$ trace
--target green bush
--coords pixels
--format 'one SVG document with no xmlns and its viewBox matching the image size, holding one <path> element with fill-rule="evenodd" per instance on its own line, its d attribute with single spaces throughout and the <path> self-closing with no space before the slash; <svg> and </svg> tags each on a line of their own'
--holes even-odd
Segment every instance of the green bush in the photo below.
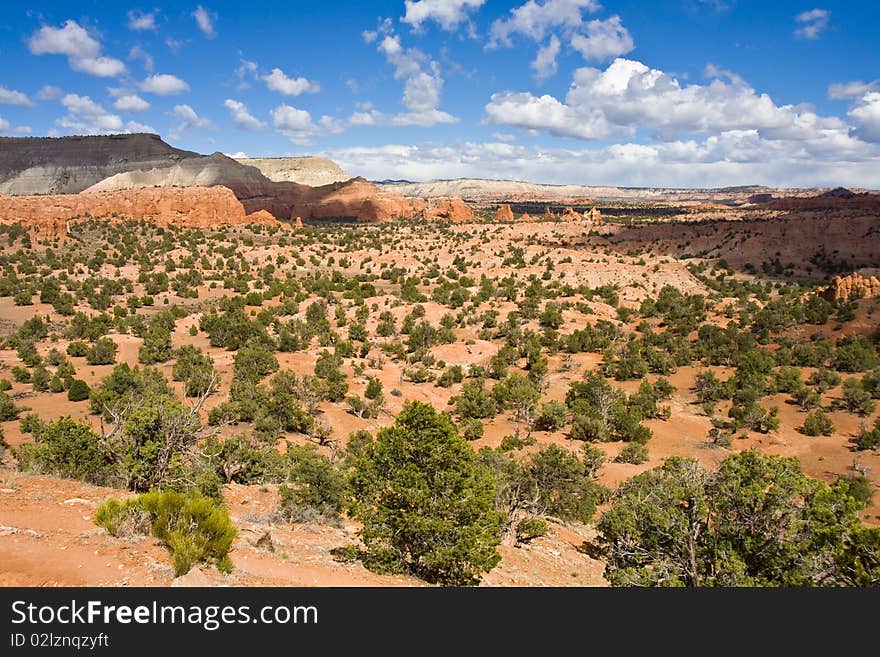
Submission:
<svg viewBox="0 0 880 657">
<path fill-rule="evenodd" d="M 215 564 L 222 572 L 231 572 L 232 564 L 228 555 L 237 532 L 225 508 L 211 499 L 196 493 L 186 494 L 174 491 L 152 491 L 124 501 L 112 499 L 99 506 L 95 515 L 95 522 L 113 536 L 124 535 L 124 529 L 134 528 L 137 533 L 142 533 L 147 527 L 152 535 L 162 541 L 171 555 L 176 576 L 186 574 L 195 563 Z M 136 522 L 139 515 L 143 521 Z"/>
<path fill-rule="evenodd" d="M 113 483 L 117 477 L 113 455 L 109 447 L 87 425 L 79 423 L 65 416 L 48 425 L 39 426 L 39 431 L 34 433 L 37 441 L 33 444 L 25 444 L 20 447 L 17 455 L 20 470 L 50 474 L 56 476 L 75 479 L 101 485 Z M 34 423 L 29 420 L 27 428 L 34 429 Z"/>
<path fill-rule="evenodd" d="M 647 462 L 649 458 L 648 449 L 645 444 L 632 442 L 623 446 L 615 460 L 618 462 L 638 465 Z"/>
<path fill-rule="evenodd" d="M 828 436 L 832 435 L 834 431 L 834 426 L 832 421 L 823 410 L 817 409 L 806 416 L 801 432 L 808 436 L 817 436 L 821 435 Z"/>
<path fill-rule="evenodd" d="M 82 379 L 73 379 L 68 388 L 67 397 L 69 401 L 78 402 L 89 399 L 90 389 L 88 385 Z"/>
<path fill-rule="evenodd" d="M 461 434 L 466 440 L 471 441 L 477 440 L 483 437 L 484 433 L 484 428 L 482 423 L 480 420 L 473 418 L 463 418 L 459 424 L 459 427 Z"/>
<path fill-rule="evenodd" d="M 515 532 L 517 544 L 525 544 L 536 538 L 546 535 L 549 529 L 548 523 L 543 519 L 535 517 L 527 517 L 517 523 Z"/>
<path fill-rule="evenodd" d="M 329 459 L 317 452 L 313 445 L 290 447 L 285 457 L 289 462 L 289 481 L 291 486 L 282 486 L 279 490 L 281 500 L 279 511 L 284 518 L 291 521 L 326 520 L 334 520 L 338 519 L 348 500 L 348 488 L 345 475 L 331 463 Z"/>
<path fill-rule="evenodd" d="M 116 361 L 117 346 L 113 340 L 107 337 L 102 337 L 96 341 L 89 351 L 85 354 L 86 362 L 91 365 L 107 365 L 112 364 Z"/>
<path fill-rule="evenodd" d="M 362 523 L 361 536 L 365 546 L 364 561 L 369 567 L 382 571 L 411 573 L 428 581 L 449 585 L 472 585 L 478 583 L 481 575 L 495 566 L 500 559 L 496 549 L 500 541 L 500 515 L 493 509 L 495 490 L 491 473 L 477 462 L 475 453 L 457 431 L 448 415 L 439 413 L 431 405 L 408 401 L 392 426 L 383 428 L 356 461 L 352 478 L 354 518 Z"/>
</svg>

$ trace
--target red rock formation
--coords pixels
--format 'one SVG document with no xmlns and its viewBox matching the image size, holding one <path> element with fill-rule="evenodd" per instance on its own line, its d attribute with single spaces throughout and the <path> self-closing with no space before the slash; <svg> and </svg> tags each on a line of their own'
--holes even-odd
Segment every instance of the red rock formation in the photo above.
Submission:
<svg viewBox="0 0 880 657">
<path fill-rule="evenodd" d="M 840 301 L 845 302 L 852 299 L 876 297 L 880 295 L 880 279 L 874 276 L 864 276 L 858 273 L 854 273 L 846 276 L 835 276 L 828 287 L 820 292 L 821 296 L 830 301 Z"/>
<path fill-rule="evenodd" d="M 65 236 L 71 223 L 96 218 L 114 221 L 143 220 L 162 226 L 172 225 L 187 228 L 207 228 L 222 225 L 233 225 L 249 223 L 279 223 L 269 212 L 245 213 L 245 209 L 228 187 L 151 188 L 63 195 L 35 196 L 0 196 L 0 222 L 19 222 L 28 227 L 38 238 L 51 239 Z"/>
<path fill-rule="evenodd" d="M 302 218 L 298 216 L 295 219 L 295 228 L 303 228 L 303 225 Z"/>
<path fill-rule="evenodd" d="M 589 221 L 596 223 L 602 223 L 602 217 L 601 213 L 597 207 L 593 207 L 585 213 L 584 212 L 584 217 Z"/>
<path fill-rule="evenodd" d="M 518 222 L 523 222 L 528 223 L 537 221 L 538 220 L 534 217 L 533 217 L 527 213 L 524 213 L 519 217 Z"/>
<path fill-rule="evenodd" d="M 578 221 L 583 220 L 583 216 L 572 208 L 567 206 L 562 213 L 562 219 L 565 221 Z"/>
<path fill-rule="evenodd" d="M 475 221 L 476 218 L 471 208 L 461 198 L 444 198 L 439 198 L 428 199 L 425 207 L 424 214 L 426 221 L 437 221 L 451 223 L 465 223 Z"/>
<path fill-rule="evenodd" d="M 547 219 L 551 219 L 556 218 L 554 214 L 551 210 L 549 206 L 546 206 L 545 209 L 544 218 Z"/>
<path fill-rule="evenodd" d="M 496 213 L 495 217 L 495 221 L 504 222 L 513 222 L 515 218 L 511 208 L 509 204 L 504 204 L 499 207 Z"/>
</svg>

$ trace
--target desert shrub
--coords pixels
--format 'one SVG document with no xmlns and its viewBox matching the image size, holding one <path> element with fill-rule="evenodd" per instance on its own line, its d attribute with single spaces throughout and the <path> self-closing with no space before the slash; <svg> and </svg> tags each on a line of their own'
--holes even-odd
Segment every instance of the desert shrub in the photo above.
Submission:
<svg viewBox="0 0 880 657">
<path fill-rule="evenodd" d="M 632 442 L 623 446 L 615 460 L 621 463 L 626 463 L 638 465 L 647 462 L 649 458 L 647 445 Z"/>
<path fill-rule="evenodd" d="M 558 431 L 566 424 L 567 416 L 567 409 L 565 405 L 559 402 L 551 401 L 542 405 L 540 412 L 536 418 L 534 424 L 536 430 L 543 431 Z"/>
<path fill-rule="evenodd" d="M 90 393 L 90 389 L 86 382 L 80 379 L 74 379 L 69 384 L 67 392 L 68 401 L 75 402 L 83 401 L 89 399 Z"/>
<path fill-rule="evenodd" d="M 462 385 L 461 392 L 454 399 L 456 413 L 463 418 L 484 419 L 492 419 L 497 413 L 497 406 L 495 398 L 490 391 L 485 388 L 485 379 L 480 378 L 468 380 Z"/>
<path fill-rule="evenodd" d="M 117 478 L 114 456 L 109 446 L 95 433 L 87 425 L 76 422 L 69 417 L 65 416 L 49 424 L 36 427 L 30 420 L 25 428 L 31 430 L 38 429 L 35 443 L 22 445 L 18 451 L 19 468 L 24 471 L 37 472 L 102 485 L 114 482 Z"/>
<path fill-rule="evenodd" d="M 140 523 L 134 522 L 136 531 L 148 528 L 151 534 L 162 541 L 171 554 L 176 575 L 186 574 L 196 562 L 216 565 L 223 572 L 231 572 L 232 564 L 228 555 L 237 532 L 225 508 L 211 499 L 196 493 L 185 494 L 175 491 L 152 491 L 124 501 L 112 499 L 99 506 L 95 515 L 95 522 L 116 537 L 132 526 L 132 517 L 142 516 Z"/>
<path fill-rule="evenodd" d="M 171 331 L 167 328 L 159 321 L 154 320 L 148 326 L 146 332 L 143 337 L 143 343 L 138 352 L 138 359 L 140 363 L 149 365 L 166 362 L 170 359 L 172 354 Z"/>
<path fill-rule="evenodd" d="M 479 440 L 484 434 L 484 428 L 482 423 L 480 420 L 473 418 L 463 418 L 459 424 L 459 429 L 463 437 L 469 441 Z"/>
<path fill-rule="evenodd" d="M 0 392 L 0 422 L 17 419 L 22 409 L 17 406 L 12 398 L 4 392 Z"/>
<path fill-rule="evenodd" d="M 549 530 L 549 525 L 545 520 L 535 517 L 527 517 L 519 521 L 516 525 L 515 532 L 516 542 L 519 544 L 525 544 L 535 539 L 546 535 Z"/>
<path fill-rule="evenodd" d="M 173 352 L 175 363 L 172 370 L 172 379 L 184 383 L 184 397 L 199 397 L 209 392 L 216 384 L 217 380 L 211 357 L 205 354 L 198 348 L 192 345 L 184 345 Z"/>
<path fill-rule="evenodd" d="M 875 420 L 872 430 L 863 425 L 860 428 L 859 433 L 856 439 L 856 449 L 860 451 L 869 450 L 876 450 L 880 445 L 880 418 Z"/>
<path fill-rule="evenodd" d="M 364 561 L 370 567 L 382 571 L 407 572 L 432 582 L 450 585 L 472 585 L 478 582 L 482 573 L 494 567 L 500 559 L 495 547 L 499 544 L 500 516 L 493 509 L 494 483 L 490 472 L 479 464 L 472 449 L 458 433 L 450 418 L 424 403 L 408 401 L 392 426 L 383 428 L 355 462 L 352 483 L 354 495 L 353 516 L 364 525 L 360 533 L 365 546 Z"/>
<path fill-rule="evenodd" d="M 91 365 L 105 365 L 112 364 L 116 361 L 117 345 L 113 340 L 107 337 L 102 337 L 95 342 L 85 355 L 86 362 Z"/>
<path fill-rule="evenodd" d="M 876 406 L 869 391 L 865 389 L 862 383 L 858 380 L 854 378 L 849 378 L 844 381 L 843 388 L 843 404 L 847 411 L 864 416 L 871 415 L 874 411 Z"/>
<path fill-rule="evenodd" d="M 874 547 L 880 539 L 880 531 L 863 527 L 856 514 L 864 505 L 849 493 L 847 484 L 828 485 L 803 474 L 796 459 L 762 455 L 753 450 L 727 457 L 714 472 L 705 472 L 694 459 L 671 457 L 661 466 L 640 474 L 621 485 L 597 525 L 601 545 L 606 549 L 606 577 L 617 586 L 819 586 L 866 585 L 880 577 L 880 568 Z"/>
<path fill-rule="evenodd" d="M 461 365 L 454 365 L 447 368 L 436 380 L 436 385 L 440 387 L 449 387 L 454 384 L 459 383 L 463 380 L 463 371 Z"/>
<path fill-rule="evenodd" d="M 348 501 L 348 487 L 346 478 L 342 471 L 333 465 L 328 458 L 318 453 L 312 444 L 307 446 L 291 447 L 285 456 L 289 464 L 288 469 L 289 486 L 282 486 L 279 490 L 281 498 L 279 509 L 280 514 L 289 521 L 328 520 L 337 520 Z"/>
<path fill-rule="evenodd" d="M 823 410 L 818 409 L 806 415 L 801 432 L 809 436 L 817 436 L 821 435 L 828 436 L 832 435 L 834 431 L 834 426 L 832 421 Z"/>
</svg>

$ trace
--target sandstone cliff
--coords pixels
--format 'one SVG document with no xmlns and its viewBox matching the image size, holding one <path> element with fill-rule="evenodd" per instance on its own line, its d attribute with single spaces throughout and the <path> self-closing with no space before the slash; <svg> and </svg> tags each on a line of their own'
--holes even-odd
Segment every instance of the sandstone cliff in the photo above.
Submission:
<svg viewBox="0 0 880 657">
<path fill-rule="evenodd" d="M 348 180 L 353 177 L 346 172 L 330 159 L 315 156 L 311 157 L 249 158 L 237 158 L 236 161 L 244 165 L 255 167 L 270 180 L 276 182 L 291 182 L 315 187 Z"/>
<path fill-rule="evenodd" d="M 196 153 L 173 148 L 156 135 L 148 134 L 81 136 L 57 138 L 0 138 L 0 193 L 17 195 L 46 194 L 70 194 L 79 192 L 112 175 L 134 170 L 170 166 L 187 159 L 201 157 Z"/>
<path fill-rule="evenodd" d="M 66 236 L 70 224 L 94 218 L 111 221 L 142 220 L 162 226 L 172 225 L 187 228 L 208 228 L 223 225 L 235 225 L 249 223 L 278 223 L 273 216 L 265 212 L 246 214 L 243 206 L 228 188 L 220 186 L 213 187 L 163 188 L 84 193 L 67 195 L 13 196 L 0 195 L 0 223 L 20 222 L 41 239 L 53 239 Z"/>
</svg>

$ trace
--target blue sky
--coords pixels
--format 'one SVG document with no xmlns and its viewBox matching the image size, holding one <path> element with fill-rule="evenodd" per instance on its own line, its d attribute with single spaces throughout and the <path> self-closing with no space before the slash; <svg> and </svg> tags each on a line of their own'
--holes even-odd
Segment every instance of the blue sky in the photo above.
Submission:
<svg viewBox="0 0 880 657">
<path fill-rule="evenodd" d="M 670 0 L 654 2 L 599 0 L 400 0 L 377 2 L 225 2 L 4 2 L 0 8 L 0 133 L 8 135 L 53 135 L 153 131 L 182 149 L 254 156 L 326 154 L 353 173 L 371 178 L 488 177 L 563 183 L 701 187 L 744 184 L 880 186 L 880 9 L 875 1 Z"/>
</svg>

